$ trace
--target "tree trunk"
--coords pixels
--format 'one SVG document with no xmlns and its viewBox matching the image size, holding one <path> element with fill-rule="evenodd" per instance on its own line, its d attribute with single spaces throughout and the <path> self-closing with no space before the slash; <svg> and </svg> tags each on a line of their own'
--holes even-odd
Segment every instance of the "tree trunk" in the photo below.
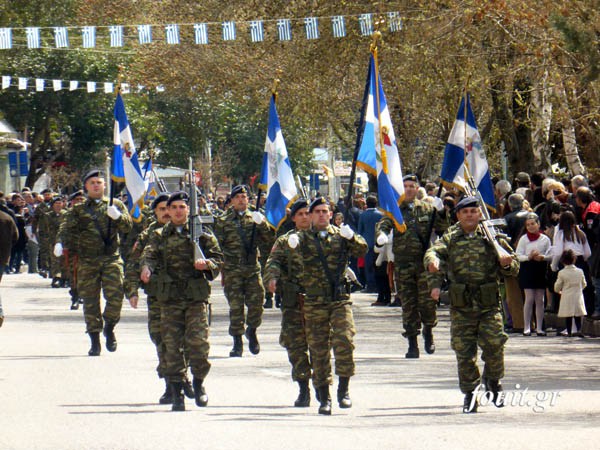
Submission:
<svg viewBox="0 0 600 450">
<path fill-rule="evenodd" d="M 579 175 L 585 175 L 585 168 L 581 162 L 577 145 L 575 130 L 575 124 L 570 112 L 568 101 L 564 84 L 560 84 L 557 90 L 557 94 L 559 98 L 559 104 L 562 111 L 561 118 L 563 146 L 568 169 L 572 176 Z"/>
<path fill-rule="evenodd" d="M 531 98 L 532 138 L 533 170 L 548 173 L 551 171 L 551 151 L 549 147 L 549 139 L 553 108 L 552 102 L 550 100 L 551 90 L 548 84 L 548 72 L 545 71 L 536 89 L 532 89 Z"/>
</svg>

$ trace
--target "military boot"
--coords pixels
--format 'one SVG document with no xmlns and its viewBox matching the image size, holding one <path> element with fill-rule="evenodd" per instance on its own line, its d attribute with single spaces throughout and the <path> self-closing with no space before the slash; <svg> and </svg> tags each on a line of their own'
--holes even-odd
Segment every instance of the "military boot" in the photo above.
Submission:
<svg viewBox="0 0 600 450">
<path fill-rule="evenodd" d="M 172 411 L 185 411 L 185 405 L 184 396 L 182 392 L 183 386 L 181 382 L 171 382 L 170 385 L 171 389 L 172 403 Z"/>
<path fill-rule="evenodd" d="M 349 396 L 349 377 L 339 377 L 339 381 L 338 385 L 337 396 L 339 407 L 344 409 L 352 407 L 352 402 Z"/>
<path fill-rule="evenodd" d="M 424 326 L 423 331 L 423 337 L 424 341 L 425 349 L 428 354 L 433 354 L 435 351 L 435 344 L 433 338 L 432 328 L 429 326 Z"/>
<path fill-rule="evenodd" d="M 310 406 L 310 395 L 309 384 L 308 380 L 298 380 L 299 390 L 299 394 L 294 404 L 295 407 L 306 407 Z"/>
<path fill-rule="evenodd" d="M 419 352 L 418 344 L 417 340 L 417 336 L 410 336 L 412 337 L 408 337 L 409 347 L 408 351 L 405 355 L 405 358 L 415 358 L 413 359 L 419 358 L 420 353 Z"/>
<path fill-rule="evenodd" d="M 465 394 L 462 411 L 467 414 L 472 413 L 476 413 L 477 411 L 478 403 L 473 391 L 472 391 Z"/>
<path fill-rule="evenodd" d="M 114 329 L 115 325 L 111 324 L 105 323 L 103 333 L 106 338 L 106 347 L 109 352 L 115 352 L 117 349 L 117 344 L 116 337 L 114 333 Z"/>
<path fill-rule="evenodd" d="M 91 347 L 88 352 L 89 357 L 90 356 L 99 356 L 101 352 L 101 347 L 99 335 L 99 332 L 93 332 L 89 334 L 91 342 Z"/>
<path fill-rule="evenodd" d="M 188 398 L 193 399 L 195 398 L 195 393 L 194 388 L 188 377 L 186 376 L 182 383 L 184 395 Z"/>
<path fill-rule="evenodd" d="M 260 345 L 257 338 L 256 333 L 256 328 L 248 327 L 245 333 L 245 335 L 249 342 L 249 348 L 251 353 L 257 355 L 260 351 Z"/>
<path fill-rule="evenodd" d="M 159 404 L 170 404 L 173 402 L 172 398 L 172 394 L 169 382 L 165 379 L 165 391 L 161 397 L 159 399 Z"/>
<path fill-rule="evenodd" d="M 57 277 L 53 277 L 51 284 L 51 287 L 54 288 L 59 288 L 60 286 L 60 278 Z"/>
<path fill-rule="evenodd" d="M 487 392 L 491 392 L 493 394 L 492 401 L 496 407 L 500 408 L 505 406 L 503 388 L 499 380 L 494 380 L 484 379 L 484 385 Z"/>
<path fill-rule="evenodd" d="M 318 411 L 319 414 L 326 415 L 331 415 L 331 400 L 329 392 L 329 385 L 325 385 L 318 388 L 319 392 L 320 405 Z"/>
<path fill-rule="evenodd" d="M 208 397 L 206 393 L 205 389 L 203 385 L 203 380 L 198 378 L 194 377 L 193 382 L 193 387 L 195 395 L 195 401 L 197 406 L 202 407 L 207 406 L 208 401 Z"/>
<path fill-rule="evenodd" d="M 71 303 L 72 301 L 70 308 L 72 310 L 78 310 L 79 308 L 79 298 L 75 295 L 76 296 L 71 295 Z"/>
<path fill-rule="evenodd" d="M 235 335 L 237 336 L 233 336 L 233 342 L 234 342 L 232 350 L 230 352 L 229 356 L 232 357 L 241 357 L 243 353 L 243 343 L 241 335 Z"/>
</svg>

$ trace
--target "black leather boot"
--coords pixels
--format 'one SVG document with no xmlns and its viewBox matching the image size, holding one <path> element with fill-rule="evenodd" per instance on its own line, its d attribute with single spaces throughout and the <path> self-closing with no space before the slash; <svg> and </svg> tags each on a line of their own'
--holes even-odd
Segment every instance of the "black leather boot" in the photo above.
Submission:
<svg viewBox="0 0 600 450">
<path fill-rule="evenodd" d="M 476 413 L 478 405 L 476 397 L 475 397 L 473 392 L 472 391 L 465 394 L 462 411 L 467 414 L 472 413 Z"/>
<path fill-rule="evenodd" d="M 294 404 L 295 407 L 306 407 L 310 406 L 310 395 L 309 384 L 308 380 L 298 380 L 299 390 L 299 394 Z"/>
<path fill-rule="evenodd" d="M 418 344 L 417 340 L 417 336 L 410 336 L 412 337 L 408 337 L 409 348 L 407 353 L 405 354 L 405 358 L 419 358 L 420 353 L 419 352 Z"/>
<path fill-rule="evenodd" d="M 192 387 L 192 382 L 187 377 L 182 381 L 184 395 L 188 398 L 193 399 L 195 398 L 195 393 L 193 385 Z"/>
<path fill-rule="evenodd" d="M 185 405 L 184 396 L 182 392 L 183 386 L 181 382 L 171 382 L 170 385 L 171 389 L 172 403 L 172 411 L 185 411 Z"/>
<path fill-rule="evenodd" d="M 329 386 L 325 385 L 318 388 L 319 392 L 320 404 L 318 411 L 319 414 L 326 415 L 331 415 L 331 400 L 329 392 Z"/>
<path fill-rule="evenodd" d="M 434 353 L 436 348 L 435 345 L 433 338 L 432 328 L 429 326 L 424 326 L 423 329 L 423 335 L 425 350 L 428 354 L 432 354 Z"/>
<path fill-rule="evenodd" d="M 484 379 L 484 385 L 487 391 L 493 393 L 492 402 L 496 407 L 500 408 L 505 406 L 503 388 L 499 380 L 492 380 Z"/>
<path fill-rule="evenodd" d="M 51 284 L 51 287 L 54 288 L 59 288 L 60 286 L 60 278 L 57 277 L 53 277 Z"/>
<path fill-rule="evenodd" d="M 245 333 L 245 335 L 249 342 L 249 349 L 251 353 L 257 355 L 260 351 L 260 345 L 257 338 L 256 333 L 256 328 L 248 327 Z"/>
<path fill-rule="evenodd" d="M 344 408 L 344 409 L 352 407 L 352 402 L 349 396 L 349 377 L 339 377 L 339 381 L 338 385 L 337 396 L 338 403 L 340 408 Z"/>
<path fill-rule="evenodd" d="M 208 401 L 208 397 L 205 390 L 203 386 L 203 380 L 194 377 L 193 382 L 193 387 L 195 395 L 195 401 L 197 406 L 202 407 L 207 406 Z"/>
<path fill-rule="evenodd" d="M 233 347 L 229 355 L 231 357 L 241 357 L 243 353 L 243 345 L 242 336 L 240 335 L 235 335 L 237 336 L 233 336 Z"/>
<path fill-rule="evenodd" d="M 172 394 L 169 382 L 165 379 L 165 391 L 161 397 L 159 399 L 159 404 L 171 404 L 173 400 L 172 399 Z"/>
<path fill-rule="evenodd" d="M 99 356 L 101 352 L 101 347 L 99 335 L 99 332 L 94 332 L 89 334 L 91 342 L 91 346 L 88 352 L 89 357 L 90 356 Z"/>
<path fill-rule="evenodd" d="M 113 324 L 105 324 L 103 332 L 103 333 L 106 338 L 106 347 L 109 352 L 115 352 L 117 349 L 117 344 L 116 337 L 114 333 L 114 329 L 115 325 Z"/>
</svg>

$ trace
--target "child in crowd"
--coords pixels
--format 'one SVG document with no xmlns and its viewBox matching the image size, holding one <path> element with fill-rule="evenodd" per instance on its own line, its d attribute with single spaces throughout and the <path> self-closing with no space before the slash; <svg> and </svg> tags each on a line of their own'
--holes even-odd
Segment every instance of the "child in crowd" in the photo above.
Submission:
<svg viewBox="0 0 600 450">
<path fill-rule="evenodd" d="M 581 331 L 581 317 L 585 316 L 586 312 L 583 294 L 583 290 L 586 286 L 584 272 L 579 268 L 575 266 L 576 256 L 573 250 L 569 249 L 563 252 L 560 261 L 564 268 L 560 270 L 554 287 L 555 291 L 561 293 L 560 305 L 558 313 L 558 317 L 566 317 L 566 328 L 564 335 L 583 337 Z"/>
</svg>

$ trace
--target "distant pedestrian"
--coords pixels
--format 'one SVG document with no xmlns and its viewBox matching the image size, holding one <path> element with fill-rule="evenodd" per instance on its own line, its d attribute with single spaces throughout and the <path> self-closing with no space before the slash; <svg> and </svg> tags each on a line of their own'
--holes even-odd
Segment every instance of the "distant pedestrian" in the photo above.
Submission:
<svg viewBox="0 0 600 450">
<path fill-rule="evenodd" d="M 572 249 L 564 251 L 561 257 L 561 264 L 565 267 L 559 271 L 557 280 L 554 286 L 555 291 L 561 293 L 561 298 L 558 316 L 566 318 L 566 331 L 569 336 L 576 336 L 583 337 L 581 331 L 581 318 L 586 315 L 586 311 L 584 301 L 583 290 L 587 285 L 583 271 L 579 268 L 575 266 L 576 256 Z"/>
</svg>

